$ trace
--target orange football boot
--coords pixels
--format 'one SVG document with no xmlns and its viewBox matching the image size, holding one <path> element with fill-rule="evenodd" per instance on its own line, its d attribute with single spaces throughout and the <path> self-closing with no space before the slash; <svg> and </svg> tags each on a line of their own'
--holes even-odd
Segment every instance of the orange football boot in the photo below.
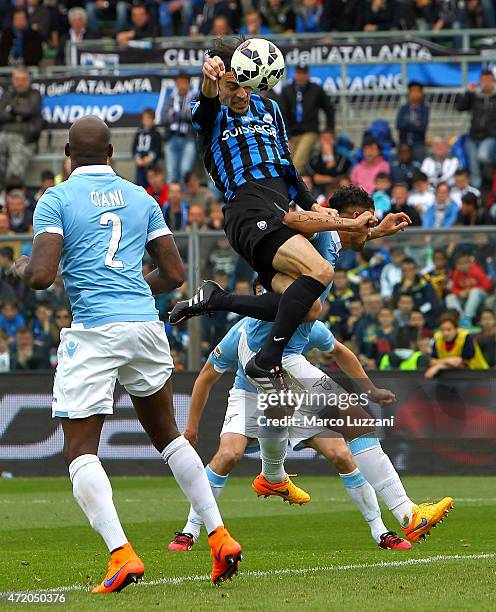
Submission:
<svg viewBox="0 0 496 612">
<path fill-rule="evenodd" d="M 431 528 L 435 528 L 438 524 L 443 522 L 443 519 L 447 517 L 449 510 L 453 508 L 453 499 L 450 497 L 446 497 L 436 503 L 422 503 L 413 507 L 412 516 L 410 523 L 407 527 L 402 528 L 406 537 L 410 542 L 417 543 L 423 541 L 430 533 Z"/>
<path fill-rule="evenodd" d="M 211 556 L 213 560 L 213 567 L 211 577 L 212 582 L 218 585 L 225 580 L 230 579 L 238 573 L 238 565 L 242 558 L 242 549 L 240 544 L 232 538 L 227 530 L 224 526 L 218 526 L 208 537 L 209 544 L 211 548 Z"/>
<path fill-rule="evenodd" d="M 101 584 L 92 590 L 93 593 L 104 593 L 119 592 L 131 583 L 136 583 L 143 578 L 144 570 L 144 564 L 133 549 L 130 543 L 126 544 L 114 551 L 108 564 L 108 569 L 105 578 Z"/>
<path fill-rule="evenodd" d="M 287 475 L 285 480 L 279 483 L 271 483 L 260 473 L 251 484 L 258 497 L 262 496 L 267 497 L 271 495 L 279 496 L 285 501 L 287 501 L 291 504 L 295 504 L 302 505 L 310 501 L 310 495 L 305 491 L 294 484 Z"/>
</svg>

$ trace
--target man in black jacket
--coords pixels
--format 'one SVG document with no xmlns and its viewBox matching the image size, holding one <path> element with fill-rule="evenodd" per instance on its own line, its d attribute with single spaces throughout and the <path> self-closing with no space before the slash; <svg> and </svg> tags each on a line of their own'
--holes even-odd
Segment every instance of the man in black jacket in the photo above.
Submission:
<svg viewBox="0 0 496 612">
<path fill-rule="evenodd" d="M 39 92 L 31 87 L 31 80 L 27 68 L 17 68 L 13 73 L 11 86 L 4 93 L 0 101 L 0 185 L 4 185 L 6 180 L 13 176 L 25 176 L 29 164 L 32 157 L 43 126 L 43 121 L 41 113 L 41 97 Z"/>
<path fill-rule="evenodd" d="M 298 173 L 303 173 L 311 153 L 319 138 L 319 110 L 324 111 L 326 119 L 324 132 L 334 133 L 334 108 L 328 96 L 320 85 L 309 81 L 308 66 L 301 64 L 295 68 L 294 81 L 286 86 L 281 93 L 280 105 L 289 133 L 289 142 L 293 163 Z"/>
<path fill-rule="evenodd" d="M 37 66 L 40 62 L 43 56 L 42 43 L 42 38 L 38 32 L 32 30 L 29 26 L 27 15 L 25 10 L 21 8 L 15 8 L 12 14 L 12 25 L 2 30 L 0 34 L 0 66 L 15 65 Z"/>
<path fill-rule="evenodd" d="M 458 100 L 457 107 L 458 111 L 471 111 L 472 116 L 469 137 L 467 141 L 467 151 L 469 159 L 471 179 L 471 184 L 480 190 L 483 172 L 487 166 L 490 174 L 495 164 L 496 156 L 496 91 L 494 74 L 489 70 L 484 70 L 481 74 L 479 91 L 476 84 L 470 84 L 467 92 Z"/>
</svg>

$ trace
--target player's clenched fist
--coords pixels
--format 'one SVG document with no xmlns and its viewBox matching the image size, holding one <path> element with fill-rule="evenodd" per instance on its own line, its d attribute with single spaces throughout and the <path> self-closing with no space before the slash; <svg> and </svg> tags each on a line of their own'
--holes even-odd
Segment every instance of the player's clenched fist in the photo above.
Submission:
<svg viewBox="0 0 496 612">
<path fill-rule="evenodd" d="M 223 62 L 220 57 L 215 56 L 206 60 L 203 65 L 203 74 L 208 78 L 214 81 L 218 81 L 225 73 L 225 66 Z"/>
</svg>

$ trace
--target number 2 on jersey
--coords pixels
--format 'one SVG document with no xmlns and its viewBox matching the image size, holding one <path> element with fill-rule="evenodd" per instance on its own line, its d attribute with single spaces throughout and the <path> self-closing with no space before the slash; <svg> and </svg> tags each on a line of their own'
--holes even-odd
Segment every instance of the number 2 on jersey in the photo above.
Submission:
<svg viewBox="0 0 496 612">
<path fill-rule="evenodd" d="M 108 249 L 105 256 L 105 266 L 115 269 L 124 269 L 124 264 L 122 261 L 114 259 L 118 249 L 122 235 L 122 227 L 121 220 L 117 214 L 108 212 L 102 215 L 100 219 L 100 225 L 107 226 L 110 222 L 112 225 L 112 231 Z"/>
</svg>

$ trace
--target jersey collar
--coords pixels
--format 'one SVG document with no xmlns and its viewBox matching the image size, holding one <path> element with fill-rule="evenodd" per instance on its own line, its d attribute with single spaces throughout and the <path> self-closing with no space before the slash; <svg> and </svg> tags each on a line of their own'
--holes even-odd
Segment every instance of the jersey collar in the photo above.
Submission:
<svg viewBox="0 0 496 612">
<path fill-rule="evenodd" d="M 93 165 L 81 166 L 75 169 L 71 174 L 71 176 L 87 174 L 116 174 L 111 166 L 101 164 L 103 165 Z"/>
</svg>

